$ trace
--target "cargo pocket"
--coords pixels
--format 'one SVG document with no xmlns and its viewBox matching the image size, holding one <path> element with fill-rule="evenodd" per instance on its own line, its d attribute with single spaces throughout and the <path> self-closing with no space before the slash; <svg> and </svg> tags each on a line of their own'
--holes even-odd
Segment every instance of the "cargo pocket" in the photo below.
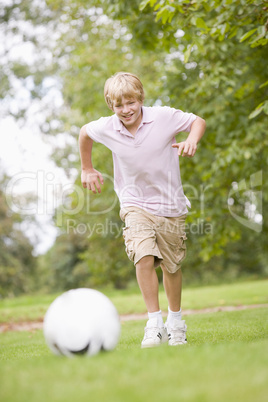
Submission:
<svg viewBox="0 0 268 402">
<path fill-rule="evenodd" d="M 125 250 L 128 257 L 131 261 L 134 261 L 134 254 L 135 256 L 134 247 L 134 243 L 131 236 L 131 231 L 130 227 L 127 226 L 123 228 L 123 236 L 125 244 Z"/>
<path fill-rule="evenodd" d="M 177 264 L 179 264 L 185 259 L 186 255 L 186 242 L 187 238 L 186 233 L 183 233 L 183 234 L 179 236 L 179 243 L 177 247 L 176 260 L 177 258 Z"/>
</svg>

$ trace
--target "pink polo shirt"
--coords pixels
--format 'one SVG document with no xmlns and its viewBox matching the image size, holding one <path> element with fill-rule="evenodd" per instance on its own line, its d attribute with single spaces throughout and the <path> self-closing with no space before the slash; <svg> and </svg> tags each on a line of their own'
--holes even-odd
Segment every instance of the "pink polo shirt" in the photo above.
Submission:
<svg viewBox="0 0 268 402">
<path fill-rule="evenodd" d="M 187 208 L 190 204 L 183 191 L 180 174 L 179 161 L 176 148 L 172 148 L 172 144 L 176 142 L 175 135 L 182 131 L 190 131 L 191 125 L 196 118 L 195 114 L 187 113 L 168 107 L 142 107 L 142 120 L 135 136 L 131 134 L 116 115 L 105 117 L 87 124 L 86 129 L 88 135 L 96 142 L 100 142 L 112 151 L 114 167 L 114 188 L 119 199 L 121 208 L 131 206 L 139 207 L 155 215 L 171 217 L 179 216 L 187 213 Z"/>
</svg>

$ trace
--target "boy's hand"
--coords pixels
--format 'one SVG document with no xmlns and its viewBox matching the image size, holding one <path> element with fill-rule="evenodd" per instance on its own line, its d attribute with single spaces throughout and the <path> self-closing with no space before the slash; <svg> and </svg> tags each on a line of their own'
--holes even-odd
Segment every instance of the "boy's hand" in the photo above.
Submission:
<svg viewBox="0 0 268 402">
<path fill-rule="evenodd" d="M 91 169 L 82 170 L 81 177 L 81 181 L 84 188 L 88 188 L 90 190 L 95 194 L 97 193 L 95 192 L 101 193 L 100 183 L 103 184 L 104 182 L 103 178 L 100 172 L 99 172 L 93 168 Z M 97 187 L 97 192 L 96 190 Z"/>
<path fill-rule="evenodd" d="M 182 153 L 182 156 L 193 157 L 195 155 L 197 148 L 197 142 L 187 140 L 182 142 L 173 144 L 172 145 L 173 148 L 178 148 L 178 156 L 181 156 L 181 152 Z M 182 152 L 183 151 L 183 154 Z"/>
</svg>

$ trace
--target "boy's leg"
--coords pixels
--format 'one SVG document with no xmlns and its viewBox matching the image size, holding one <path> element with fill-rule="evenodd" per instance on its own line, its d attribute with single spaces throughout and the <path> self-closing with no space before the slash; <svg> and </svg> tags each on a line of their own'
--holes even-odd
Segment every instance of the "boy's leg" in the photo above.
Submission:
<svg viewBox="0 0 268 402">
<path fill-rule="evenodd" d="M 154 266 L 154 256 L 149 255 L 142 258 L 136 265 L 136 274 L 138 283 L 146 305 L 147 309 L 149 313 L 156 312 L 160 310 L 159 304 L 158 289 L 159 285 L 157 275 Z"/>
<path fill-rule="evenodd" d="M 182 273 L 180 268 L 174 273 L 169 273 L 163 264 L 161 266 L 163 273 L 163 282 L 169 305 L 167 321 L 165 325 L 167 329 L 169 341 L 169 345 L 174 346 L 187 343 L 186 334 L 187 327 L 185 323 L 181 318 L 181 301 L 182 279 Z"/>
<path fill-rule="evenodd" d="M 167 270 L 163 264 L 161 264 L 161 266 L 163 273 L 163 283 L 166 294 L 168 301 L 170 310 L 176 312 L 180 310 L 181 306 L 181 302 L 182 282 L 182 274 L 181 269 L 178 269 L 175 273 L 171 273 L 167 271 Z"/>
<path fill-rule="evenodd" d="M 155 220 L 154 216 L 139 208 L 135 207 L 130 207 L 121 210 L 120 215 L 121 219 L 125 222 L 125 227 L 123 231 L 127 254 L 130 260 L 133 261 L 136 268 L 136 275 L 138 283 L 148 311 L 148 321 L 145 328 L 145 333 L 141 345 L 143 348 L 157 346 L 168 341 L 167 331 L 164 325 L 162 315 L 159 304 L 158 289 L 159 289 L 158 278 L 154 267 L 163 259 L 157 245 L 155 231 Z"/>
<path fill-rule="evenodd" d="M 163 343 L 168 341 L 167 331 L 164 325 L 160 308 L 159 309 L 158 286 L 158 280 L 154 265 L 154 256 L 149 255 L 140 259 L 136 265 L 136 274 L 139 286 L 141 291 L 148 311 L 148 315 L 149 319 L 146 325 L 144 337 L 141 344 L 142 348 L 152 347 L 161 345 Z"/>
</svg>

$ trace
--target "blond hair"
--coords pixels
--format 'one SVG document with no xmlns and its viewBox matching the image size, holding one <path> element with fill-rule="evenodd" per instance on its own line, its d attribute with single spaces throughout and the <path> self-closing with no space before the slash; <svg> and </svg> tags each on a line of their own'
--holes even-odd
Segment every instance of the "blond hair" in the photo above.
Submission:
<svg viewBox="0 0 268 402">
<path fill-rule="evenodd" d="M 121 103 L 123 97 L 128 99 L 136 98 L 139 102 L 143 103 L 144 99 L 144 93 L 143 86 L 139 78 L 135 75 L 131 73 L 125 72 L 118 72 L 107 80 L 104 87 L 104 94 L 105 100 L 109 108 L 113 111 L 114 102 Z"/>
</svg>

